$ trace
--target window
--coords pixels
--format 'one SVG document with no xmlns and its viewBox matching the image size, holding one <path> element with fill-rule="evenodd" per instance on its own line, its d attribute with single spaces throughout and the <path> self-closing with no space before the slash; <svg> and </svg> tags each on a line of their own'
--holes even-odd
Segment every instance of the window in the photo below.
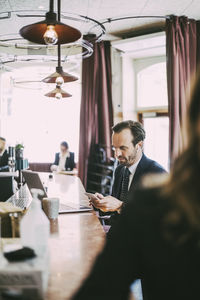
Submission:
<svg viewBox="0 0 200 300">
<path fill-rule="evenodd" d="M 167 116 L 161 115 L 160 116 L 150 117 L 147 116 L 143 116 L 143 122 L 146 133 L 146 137 L 144 145 L 145 152 L 147 156 L 152 158 L 158 162 L 167 170 L 168 170 L 168 149 L 169 145 L 168 140 L 169 118 Z"/>
<path fill-rule="evenodd" d="M 3 105 L 4 109 L 2 124 L 1 135 L 5 136 L 9 145 L 14 145 L 18 142 L 23 143 L 25 147 L 24 151 L 26 158 L 28 158 L 29 162 L 54 162 L 55 153 L 59 151 L 60 142 L 65 140 L 69 143 L 70 151 L 75 152 L 75 160 L 78 161 L 79 128 L 80 104 L 80 98 L 81 86 L 79 81 L 66 84 L 63 88 L 74 96 L 60 100 L 56 100 L 52 98 L 45 97 L 44 94 L 48 91 L 53 90 L 56 86 L 53 84 L 48 84 L 45 88 L 47 90 L 39 89 L 34 89 L 27 85 L 23 87 L 19 88 L 10 84 L 10 92 L 9 94 L 2 84 Z M 9 82 L 9 77 L 13 75 L 5 72 L 5 78 L 2 78 L 2 82 Z M 26 69 L 26 74 L 29 74 L 32 70 Z"/>
<path fill-rule="evenodd" d="M 168 106 L 167 89 L 166 66 L 166 57 L 154 57 L 152 58 L 148 58 L 135 60 L 136 80 L 136 92 L 137 112 L 139 121 L 143 123 L 146 133 L 146 138 L 144 144 L 144 151 L 147 156 L 155 160 L 163 166 L 168 171 L 168 160 L 169 138 L 169 129 Z"/>
<path fill-rule="evenodd" d="M 156 107 L 167 106 L 168 101 L 167 96 L 167 88 L 166 67 L 166 63 L 164 62 L 160 62 L 147 67 L 143 69 L 137 73 L 137 103 L 138 107 Z"/>
</svg>

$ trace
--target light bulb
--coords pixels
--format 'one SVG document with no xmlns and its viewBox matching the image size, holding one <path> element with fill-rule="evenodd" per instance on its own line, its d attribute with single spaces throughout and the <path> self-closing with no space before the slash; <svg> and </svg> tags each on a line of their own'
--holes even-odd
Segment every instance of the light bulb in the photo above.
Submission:
<svg viewBox="0 0 200 300">
<path fill-rule="evenodd" d="M 58 91 L 55 95 L 55 98 L 59 100 L 62 99 L 62 94 L 59 92 Z"/>
<path fill-rule="evenodd" d="M 56 78 L 56 83 L 59 87 L 60 86 L 64 83 L 64 80 L 62 76 L 60 76 Z"/>
<path fill-rule="evenodd" d="M 43 36 L 44 40 L 47 45 L 52 45 L 56 44 L 58 40 L 58 36 L 55 30 L 55 26 L 53 25 L 49 25 L 48 24 L 47 29 Z"/>
</svg>

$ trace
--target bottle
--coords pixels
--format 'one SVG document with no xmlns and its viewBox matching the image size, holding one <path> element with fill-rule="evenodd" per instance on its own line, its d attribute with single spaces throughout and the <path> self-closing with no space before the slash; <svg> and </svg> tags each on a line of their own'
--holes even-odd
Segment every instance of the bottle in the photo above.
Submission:
<svg viewBox="0 0 200 300">
<path fill-rule="evenodd" d="M 43 195 L 43 191 L 42 191 L 38 189 L 32 189 L 31 192 L 33 196 L 33 199 L 31 205 L 28 210 L 24 217 L 22 219 L 20 225 L 20 232 L 22 245 L 25 247 L 29 247 L 33 249 L 38 256 L 42 256 L 46 254 L 48 247 L 48 241 L 50 229 L 50 226 L 49 221 L 47 217 L 43 211 L 41 206 L 41 202 L 38 198 L 39 195 Z"/>
<path fill-rule="evenodd" d="M 8 150 L 8 156 L 9 154 L 8 160 L 9 172 L 15 172 L 15 164 L 16 160 L 15 159 L 15 148 L 13 147 L 9 147 Z"/>
</svg>

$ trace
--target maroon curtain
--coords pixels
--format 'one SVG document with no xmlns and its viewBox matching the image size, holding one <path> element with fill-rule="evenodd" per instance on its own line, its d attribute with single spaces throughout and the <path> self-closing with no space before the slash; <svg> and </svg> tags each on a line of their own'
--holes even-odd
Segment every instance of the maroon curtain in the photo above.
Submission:
<svg viewBox="0 0 200 300">
<path fill-rule="evenodd" d="M 196 58 L 197 62 L 197 69 L 199 69 L 200 67 L 200 21 L 197 21 L 196 23 L 197 39 L 197 54 Z"/>
<path fill-rule="evenodd" d="M 85 187 L 87 182 L 87 175 L 88 163 L 91 152 L 95 144 L 100 144 L 105 145 L 107 157 L 111 157 L 111 128 L 113 124 L 112 92 L 111 79 L 111 66 L 110 43 L 109 41 L 103 41 L 99 43 L 94 43 L 94 52 L 92 56 L 83 60 L 82 67 L 82 94 L 80 118 L 80 129 L 79 152 L 79 175 Z"/>
<path fill-rule="evenodd" d="M 188 95 L 190 91 L 190 82 L 196 70 L 198 56 L 197 51 L 197 42 L 196 21 L 183 17 L 171 16 L 166 22 L 166 42 L 167 64 L 168 97 L 169 101 L 170 132 L 169 136 L 170 138 L 170 150 L 169 148 L 171 162 L 179 154 L 184 146 L 185 141 L 180 129 L 185 122 L 187 103 Z"/>
</svg>

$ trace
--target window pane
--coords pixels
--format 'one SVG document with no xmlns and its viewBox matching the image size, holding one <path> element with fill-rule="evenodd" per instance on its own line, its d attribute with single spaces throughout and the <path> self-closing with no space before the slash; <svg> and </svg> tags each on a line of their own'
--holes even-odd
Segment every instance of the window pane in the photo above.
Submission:
<svg viewBox="0 0 200 300">
<path fill-rule="evenodd" d="M 2 135 L 6 137 L 8 145 L 14 145 L 17 143 L 23 143 L 25 147 L 24 153 L 29 162 L 53 162 L 55 157 L 55 153 L 60 151 L 60 142 L 65 140 L 69 143 L 70 151 L 75 152 L 75 160 L 78 161 L 79 128 L 80 104 L 80 96 L 81 86 L 79 82 L 74 82 L 62 87 L 74 96 L 69 98 L 65 98 L 58 100 L 51 98 L 45 97 L 44 94 L 47 91 L 41 90 L 19 88 L 13 87 L 12 94 L 7 100 L 7 105 L 6 117 L 4 120 L 5 125 Z M 49 83 L 48 90 L 54 89 L 54 85 Z"/>
<path fill-rule="evenodd" d="M 168 117 L 164 117 L 146 118 L 145 116 L 144 121 L 144 126 L 146 133 L 146 138 L 144 144 L 144 151 L 147 156 L 161 164 L 167 171 L 168 169 L 168 156 L 169 138 L 168 140 L 169 134 L 169 119 Z"/>
<path fill-rule="evenodd" d="M 141 71 L 137 73 L 137 106 L 140 107 L 147 107 L 164 106 L 168 106 L 167 91 L 166 66 L 166 62 L 161 62 L 163 63 L 158 63 L 150 66 L 141 70 Z"/>
</svg>

